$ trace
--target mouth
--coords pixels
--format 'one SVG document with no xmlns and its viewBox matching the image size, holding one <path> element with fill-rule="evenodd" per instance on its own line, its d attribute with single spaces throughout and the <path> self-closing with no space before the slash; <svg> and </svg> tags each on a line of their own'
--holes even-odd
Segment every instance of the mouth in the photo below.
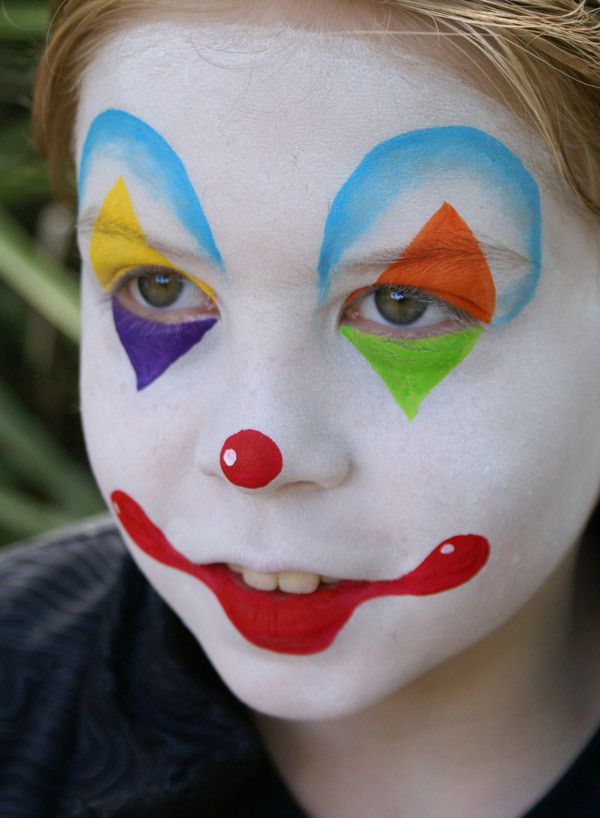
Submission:
<svg viewBox="0 0 600 818">
<path fill-rule="evenodd" d="M 228 568 L 233 572 L 241 576 L 245 585 L 263 591 L 274 591 L 278 590 L 291 594 L 313 594 L 318 588 L 321 583 L 332 585 L 338 583 L 342 580 L 309 572 L 297 571 L 284 571 L 276 573 L 269 573 L 259 572 L 239 564 L 227 563 Z"/>
<path fill-rule="evenodd" d="M 487 561 L 490 549 L 487 539 L 479 535 L 465 534 L 451 537 L 436 546 L 414 570 L 393 580 L 341 580 L 303 572 L 282 572 L 278 574 L 262 574 L 239 565 L 220 563 L 202 564 L 194 563 L 173 547 L 162 532 L 147 516 L 137 502 L 124 492 L 116 490 L 111 495 L 112 505 L 126 532 L 142 551 L 157 561 L 188 574 L 203 582 L 215 595 L 232 624 L 247 641 L 261 648 L 281 653 L 303 655 L 317 653 L 329 647 L 360 604 L 376 597 L 405 595 L 424 596 L 440 593 L 459 586 L 475 577 Z"/>
</svg>

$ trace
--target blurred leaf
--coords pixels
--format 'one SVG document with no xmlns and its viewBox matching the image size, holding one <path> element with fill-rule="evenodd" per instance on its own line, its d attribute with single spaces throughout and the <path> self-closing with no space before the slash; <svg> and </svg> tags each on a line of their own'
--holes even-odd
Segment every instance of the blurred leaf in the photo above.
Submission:
<svg viewBox="0 0 600 818">
<path fill-rule="evenodd" d="M 48 504 L 33 499 L 27 495 L 9 488 L 3 485 L 0 489 L 0 529 L 4 531 L 7 538 L 16 540 L 31 536 L 51 529 L 58 528 L 77 519 L 73 514 L 55 508 Z"/>
<path fill-rule="evenodd" d="M 30 40 L 35 38 L 39 39 L 44 38 L 49 20 L 48 3 L 43 0 L 2 0 L 0 7 L 0 40 Z"/>
<path fill-rule="evenodd" d="M 47 199 L 50 195 L 50 186 L 45 164 L 33 146 L 29 133 L 29 115 L 23 115 L 12 119 L 0 129 L 0 205 L 8 205 L 34 199 Z"/>
<path fill-rule="evenodd" d="M 29 56 L 22 53 L 23 45 L 8 44 L 0 42 L 0 102 L 3 106 L 0 110 L 0 121 L 5 122 L 9 121 L 17 110 L 20 115 L 25 108 L 28 112 L 31 108 L 31 88 L 34 72 L 33 64 L 34 62 L 33 55 Z"/>
<path fill-rule="evenodd" d="M 26 308 L 21 299 L 13 292 L 0 283 L 0 325 L 2 328 L 2 336 L 6 337 L 10 340 L 11 344 L 16 345 L 22 342 L 24 323 L 26 315 Z"/>
<path fill-rule="evenodd" d="M 0 487 L 11 487 L 16 488 L 22 483 L 16 471 L 2 458 L 0 458 Z"/>
<path fill-rule="evenodd" d="M 66 510 L 82 516 L 98 511 L 103 507 L 99 494 L 86 468 L 71 459 L 11 392 L 5 384 L 0 381 L 0 446 L 3 458 L 30 483 Z"/>
<path fill-rule="evenodd" d="M 0 208 L 0 277 L 29 304 L 39 312 L 59 330 L 72 340 L 78 342 L 80 329 L 78 284 L 71 275 L 48 254 L 35 246 L 33 240 L 17 221 L 4 210 Z"/>
<path fill-rule="evenodd" d="M 37 59 L 41 55 L 48 24 L 48 0 L 0 0 L 0 541 L 19 539 L 68 523 L 103 509 L 103 504 L 85 461 L 75 395 L 77 384 L 75 344 L 79 337 L 79 302 L 76 272 L 65 269 L 55 258 L 71 258 L 70 226 L 62 234 L 64 247 L 56 249 L 50 210 L 51 192 L 44 163 L 34 150 L 29 125 L 33 80 Z M 28 231 L 35 232 L 53 248 L 54 256 L 42 250 Z M 8 213 L 9 207 L 27 227 Z"/>
</svg>

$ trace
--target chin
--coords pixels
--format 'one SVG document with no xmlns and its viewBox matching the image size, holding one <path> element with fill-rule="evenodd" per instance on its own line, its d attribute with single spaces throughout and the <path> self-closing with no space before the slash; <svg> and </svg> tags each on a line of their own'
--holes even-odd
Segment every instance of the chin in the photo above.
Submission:
<svg viewBox="0 0 600 818">
<path fill-rule="evenodd" d="M 306 667 L 307 657 L 292 657 L 270 656 L 252 661 L 240 661 L 239 656 L 230 663 L 219 658 L 216 662 L 209 656 L 219 674 L 232 693 L 248 707 L 259 714 L 281 719 L 299 721 L 316 721 L 338 719 L 354 715 L 372 706 L 387 693 L 376 685 L 370 685 L 363 680 L 357 684 L 351 679 L 348 685 L 348 672 L 346 668 L 314 667 L 314 661 L 309 661 L 312 667 Z"/>
<path fill-rule="evenodd" d="M 276 718 L 299 721 L 315 721 L 341 719 L 356 715 L 383 702 L 435 666 L 437 660 L 428 652 L 424 655 L 417 651 L 390 650 L 390 645 L 379 645 L 362 630 L 359 623 L 351 624 L 326 650 L 306 656 L 289 655 L 262 649 L 250 644 L 225 622 L 225 629 L 218 634 L 213 630 L 212 634 L 201 633 L 188 623 L 222 680 L 237 698 L 257 713 Z"/>
</svg>

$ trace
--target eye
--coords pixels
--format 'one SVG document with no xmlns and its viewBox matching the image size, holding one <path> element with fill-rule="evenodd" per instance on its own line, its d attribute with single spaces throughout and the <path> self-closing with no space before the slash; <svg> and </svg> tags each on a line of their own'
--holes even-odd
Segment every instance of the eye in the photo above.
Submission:
<svg viewBox="0 0 600 818">
<path fill-rule="evenodd" d="M 376 320 L 377 316 L 373 314 L 376 310 L 379 317 L 384 319 L 389 324 L 395 326 L 408 326 L 416 323 L 431 309 L 429 304 L 413 295 L 409 295 L 398 288 L 386 288 L 375 289 L 370 298 L 366 297 L 363 309 L 364 316 Z"/>
<path fill-rule="evenodd" d="M 431 329 L 435 330 L 435 334 L 457 328 L 457 324 L 474 323 L 466 315 L 449 304 L 422 291 L 396 285 L 394 286 L 376 286 L 360 293 L 348 303 L 342 317 L 342 323 L 357 325 L 361 329 L 375 333 L 386 333 L 391 329 L 401 334 L 431 334 Z"/>
<path fill-rule="evenodd" d="M 141 297 L 148 305 L 158 308 L 163 308 L 171 306 L 177 301 L 184 287 L 184 280 L 180 277 L 164 271 L 160 270 L 153 273 L 148 273 L 138 277 L 135 281 L 137 285 L 137 289 Z"/>
<path fill-rule="evenodd" d="M 145 319 L 167 323 L 177 323 L 211 317 L 218 318 L 218 309 L 214 300 L 200 285 L 176 271 L 166 267 L 139 267 L 130 271 L 121 278 L 117 285 L 114 295 L 120 304 L 133 314 Z"/>
</svg>

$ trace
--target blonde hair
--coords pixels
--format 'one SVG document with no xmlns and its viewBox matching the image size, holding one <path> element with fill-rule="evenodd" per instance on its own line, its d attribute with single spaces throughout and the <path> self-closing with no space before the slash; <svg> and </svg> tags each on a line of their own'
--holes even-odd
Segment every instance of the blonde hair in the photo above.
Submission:
<svg viewBox="0 0 600 818">
<path fill-rule="evenodd" d="M 387 13 L 388 26 L 377 26 L 379 32 L 393 33 L 393 14 L 397 9 L 412 13 L 475 48 L 483 64 L 491 64 L 511 90 L 523 110 L 544 137 L 553 157 L 558 173 L 588 210 L 600 218 L 600 10 L 598 3 L 569 0 L 357 0 L 363 5 Z M 108 36 L 118 27 L 136 20 L 140 15 L 183 10 L 213 14 L 250 5 L 251 0 L 55 0 L 46 48 L 35 80 L 33 113 L 34 135 L 40 152 L 48 158 L 50 177 L 60 198 L 73 202 L 75 185 L 72 158 L 72 138 L 81 74 Z M 347 0 L 349 6 L 356 6 L 356 0 Z M 320 4 L 313 5 L 316 14 Z"/>
</svg>

